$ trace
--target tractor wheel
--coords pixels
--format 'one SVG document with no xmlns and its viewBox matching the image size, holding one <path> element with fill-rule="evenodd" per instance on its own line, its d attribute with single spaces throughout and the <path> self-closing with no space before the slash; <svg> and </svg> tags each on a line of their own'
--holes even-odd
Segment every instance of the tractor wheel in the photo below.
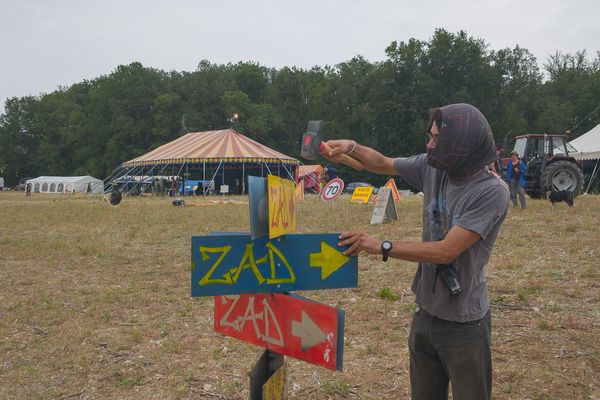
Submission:
<svg viewBox="0 0 600 400">
<path fill-rule="evenodd" d="M 565 190 L 573 192 L 573 196 L 578 196 L 581 192 L 583 186 L 584 178 L 582 172 L 574 162 L 564 160 L 560 160 L 547 164 L 542 173 L 540 179 L 540 185 L 543 195 L 545 195 L 547 191 L 558 191 Z"/>
</svg>

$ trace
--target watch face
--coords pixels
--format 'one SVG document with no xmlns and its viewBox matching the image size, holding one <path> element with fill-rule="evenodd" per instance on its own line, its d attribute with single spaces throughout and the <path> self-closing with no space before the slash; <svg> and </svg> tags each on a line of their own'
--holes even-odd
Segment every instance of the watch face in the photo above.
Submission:
<svg viewBox="0 0 600 400">
<path fill-rule="evenodd" d="M 388 241 L 383 241 L 382 244 L 382 248 L 385 250 L 390 250 L 392 246 L 392 243 Z"/>
</svg>

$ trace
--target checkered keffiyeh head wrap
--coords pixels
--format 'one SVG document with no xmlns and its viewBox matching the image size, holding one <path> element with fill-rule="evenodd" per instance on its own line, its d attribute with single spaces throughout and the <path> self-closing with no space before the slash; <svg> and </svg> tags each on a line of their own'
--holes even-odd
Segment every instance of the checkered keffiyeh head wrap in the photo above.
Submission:
<svg viewBox="0 0 600 400">
<path fill-rule="evenodd" d="M 490 126 L 481 112 L 473 106 L 468 104 L 452 104 L 440 108 L 442 116 L 442 125 L 439 129 L 439 137 L 435 148 L 429 153 L 427 163 L 433 167 L 447 172 L 450 178 L 456 180 L 463 180 L 497 159 L 495 143 Z"/>
</svg>

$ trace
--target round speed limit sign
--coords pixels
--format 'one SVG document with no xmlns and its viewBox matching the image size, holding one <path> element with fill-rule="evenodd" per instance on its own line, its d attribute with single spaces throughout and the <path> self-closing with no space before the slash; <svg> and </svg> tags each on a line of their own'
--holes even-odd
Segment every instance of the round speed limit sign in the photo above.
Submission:
<svg viewBox="0 0 600 400">
<path fill-rule="evenodd" d="M 344 186 L 344 182 L 339 178 L 334 178 L 326 184 L 321 193 L 321 199 L 324 201 L 332 201 L 336 199 L 340 196 L 343 191 Z"/>
</svg>

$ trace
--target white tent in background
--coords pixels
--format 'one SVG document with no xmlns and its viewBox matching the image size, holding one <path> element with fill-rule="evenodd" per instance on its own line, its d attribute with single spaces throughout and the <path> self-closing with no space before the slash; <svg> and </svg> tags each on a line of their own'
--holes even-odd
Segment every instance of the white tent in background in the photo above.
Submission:
<svg viewBox="0 0 600 400">
<path fill-rule="evenodd" d="M 103 194 L 103 181 L 93 177 L 89 176 L 64 177 L 60 176 L 40 176 L 26 181 L 27 184 L 31 184 L 31 191 L 35 193 L 57 193 L 61 194 L 78 193 L 88 193 Z"/>
<path fill-rule="evenodd" d="M 585 192 L 586 194 L 588 192 L 594 180 L 598 175 L 600 162 L 600 124 L 599 124 L 586 133 L 568 143 L 575 148 L 576 152 L 571 154 L 576 160 L 580 161 L 583 165 L 584 173 L 590 164 L 594 165 L 587 188 Z"/>
<path fill-rule="evenodd" d="M 574 147 L 577 152 L 572 154 L 570 154 L 578 160 L 593 160 L 600 159 L 600 123 L 598 125 L 586 133 L 569 142 L 570 145 Z"/>
</svg>

